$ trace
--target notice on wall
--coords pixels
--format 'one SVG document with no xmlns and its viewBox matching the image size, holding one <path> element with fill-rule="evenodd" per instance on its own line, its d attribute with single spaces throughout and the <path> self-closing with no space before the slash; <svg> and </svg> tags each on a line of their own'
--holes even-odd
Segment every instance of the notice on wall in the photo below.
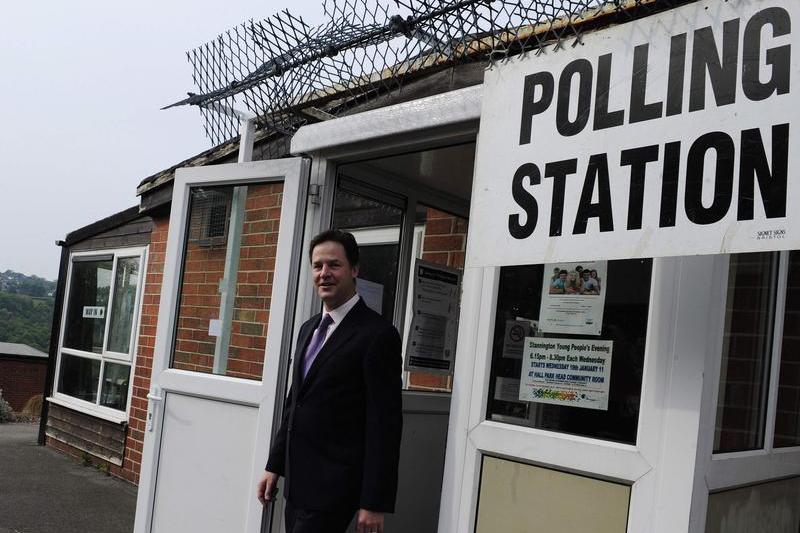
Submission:
<svg viewBox="0 0 800 533">
<path fill-rule="evenodd" d="M 584 262 L 577 263 L 553 263 L 545 265 L 539 320 L 539 328 L 541 332 L 589 335 L 597 335 L 601 334 L 606 288 L 607 261 Z"/>
<path fill-rule="evenodd" d="M 461 274 L 459 270 L 423 261 L 417 260 L 414 267 L 412 303 L 412 319 L 405 352 L 405 370 L 445 374 L 453 374 L 455 354 L 460 297 Z"/>
<path fill-rule="evenodd" d="M 356 283 L 356 288 L 359 295 L 367 306 L 374 311 L 380 314 L 382 313 L 383 297 L 384 288 L 383 284 L 378 283 L 361 278 L 357 278 Z"/>
<path fill-rule="evenodd" d="M 578 46 L 549 46 L 542 53 L 519 56 L 492 66 L 485 75 L 473 190 L 470 218 L 469 244 L 468 267 L 553 263 L 586 259 L 641 258 L 800 249 L 800 210 L 791 208 L 800 204 L 800 112 L 797 93 L 800 89 L 800 3 L 796 0 L 753 0 L 742 2 L 703 0 L 631 22 L 582 34 Z"/>
<path fill-rule="evenodd" d="M 526 337 L 535 336 L 538 330 L 538 321 L 518 317 L 514 320 L 506 320 L 503 344 L 502 357 L 516 359 L 522 359 L 524 347 L 524 341 Z"/>
<path fill-rule="evenodd" d="M 599 340 L 567 339 L 533 337 L 525 339 L 525 345 L 519 391 L 519 399 L 524 401 L 602 410 L 607 410 L 611 369 L 613 341 Z"/>
<path fill-rule="evenodd" d="M 82 318 L 99 319 L 105 319 L 105 307 L 101 306 L 84 306 L 82 310 Z"/>
</svg>

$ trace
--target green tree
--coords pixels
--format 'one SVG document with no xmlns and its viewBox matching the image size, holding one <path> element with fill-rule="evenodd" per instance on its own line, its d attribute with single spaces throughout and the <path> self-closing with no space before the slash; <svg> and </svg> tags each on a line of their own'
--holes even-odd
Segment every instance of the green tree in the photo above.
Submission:
<svg viewBox="0 0 800 533">
<path fill-rule="evenodd" d="M 45 352 L 48 352 L 54 302 L 51 297 L 39 298 L 34 298 L 30 296 L 0 292 L 0 341 L 26 344 Z"/>
</svg>

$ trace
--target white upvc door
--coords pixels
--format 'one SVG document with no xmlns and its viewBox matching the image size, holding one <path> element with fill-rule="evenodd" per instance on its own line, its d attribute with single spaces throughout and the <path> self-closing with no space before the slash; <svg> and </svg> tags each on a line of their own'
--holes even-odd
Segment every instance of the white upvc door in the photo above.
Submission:
<svg viewBox="0 0 800 533">
<path fill-rule="evenodd" d="M 688 531 L 692 498 L 692 480 L 696 470 L 697 443 L 703 432 L 700 416 L 703 399 L 705 362 L 718 347 L 717 331 L 721 314 L 722 290 L 718 281 L 723 266 L 719 256 L 654 259 L 653 267 L 637 437 L 635 444 L 625 444 L 512 424 L 486 419 L 500 267 L 465 268 L 458 346 L 455 386 L 452 400 L 440 518 L 438 531 L 470 532 L 475 530 L 479 501 L 483 458 L 489 456 L 630 486 L 626 533 L 671 533 Z"/>
<path fill-rule="evenodd" d="M 135 526 L 136 533 L 260 532 L 264 507 L 256 500 L 254 488 L 265 464 L 276 405 L 276 391 L 283 391 L 278 378 L 284 371 L 297 285 L 297 273 L 309 171 L 308 159 L 296 158 L 180 169 L 175 178 L 154 355 Z M 213 247 L 224 257 L 225 275 L 212 281 L 220 287 L 212 302 L 197 300 L 211 309 L 197 331 L 211 339 L 205 367 L 200 369 L 174 356 L 189 298 L 182 303 L 185 273 L 194 268 L 196 278 L 204 279 L 192 261 L 187 261 L 189 242 L 207 256 Z M 231 332 L 231 317 L 241 312 L 239 298 L 246 269 L 271 268 L 262 284 L 260 272 L 251 286 L 265 306 L 263 337 L 253 345 L 265 353 L 254 363 L 240 362 L 236 368 L 227 354 L 238 354 L 232 346 L 237 331 Z M 247 263 L 247 254 L 238 250 L 251 237 L 241 229 L 250 227 L 250 199 L 260 187 L 271 187 L 280 218 L 269 222 L 279 234 L 258 250 L 269 255 L 266 263 Z M 201 228 L 198 236 L 194 217 L 189 224 L 191 199 L 227 187 L 227 205 L 215 212 L 227 216 L 227 222 L 213 229 Z M 214 224 L 212 207 L 200 218 Z M 269 294 L 262 294 L 262 290 L 270 281 L 272 288 Z"/>
</svg>

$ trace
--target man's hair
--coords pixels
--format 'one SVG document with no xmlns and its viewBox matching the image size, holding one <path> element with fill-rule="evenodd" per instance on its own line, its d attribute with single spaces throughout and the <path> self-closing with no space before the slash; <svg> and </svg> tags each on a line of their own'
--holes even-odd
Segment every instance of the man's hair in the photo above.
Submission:
<svg viewBox="0 0 800 533">
<path fill-rule="evenodd" d="M 309 248 L 309 260 L 312 260 L 313 251 L 316 246 L 325 242 L 337 242 L 343 246 L 348 261 L 351 267 L 356 267 L 359 263 L 359 252 L 358 245 L 354 237 L 351 233 L 334 229 L 321 232 L 311 240 Z"/>
</svg>

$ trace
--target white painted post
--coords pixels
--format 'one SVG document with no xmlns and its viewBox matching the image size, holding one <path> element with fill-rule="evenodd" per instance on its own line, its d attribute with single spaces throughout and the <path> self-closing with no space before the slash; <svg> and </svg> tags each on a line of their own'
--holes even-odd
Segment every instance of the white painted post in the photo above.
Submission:
<svg viewBox="0 0 800 533">
<path fill-rule="evenodd" d="M 234 186 L 230 215 L 224 273 L 219 285 L 219 292 L 221 296 L 219 320 L 221 329 L 216 341 L 213 368 L 214 374 L 222 374 L 226 373 L 232 323 L 235 303 L 239 258 L 247 194 L 247 186 Z M 240 143 L 238 159 L 238 163 L 251 162 L 255 135 L 255 115 L 247 111 L 241 111 L 225 105 L 215 103 L 210 106 L 219 112 L 240 119 Z"/>
<path fill-rule="evenodd" d="M 235 302 L 239 259 L 247 193 L 247 186 L 235 186 L 233 192 L 228 231 L 225 265 L 223 278 L 219 281 L 220 305 L 220 312 L 219 316 L 220 328 L 219 335 L 216 340 L 213 370 L 215 374 L 226 374 L 231 331 Z"/>
</svg>

